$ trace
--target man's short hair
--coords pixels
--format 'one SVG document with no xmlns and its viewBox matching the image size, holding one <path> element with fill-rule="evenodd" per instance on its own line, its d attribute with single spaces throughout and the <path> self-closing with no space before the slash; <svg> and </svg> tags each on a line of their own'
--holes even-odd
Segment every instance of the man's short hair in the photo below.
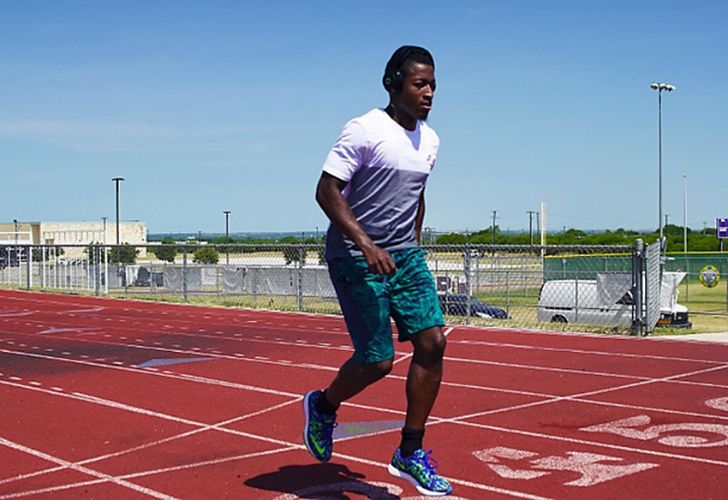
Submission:
<svg viewBox="0 0 728 500">
<path fill-rule="evenodd" d="M 382 81 L 384 88 L 389 92 L 396 92 L 401 90 L 404 80 L 404 73 L 403 69 L 408 64 L 414 62 L 429 65 L 435 67 L 434 60 L 430 52 L 426 49 L 422 47 L 405 45 L 400 47 L 393 53 L 386 66 Z"/>
</svg>

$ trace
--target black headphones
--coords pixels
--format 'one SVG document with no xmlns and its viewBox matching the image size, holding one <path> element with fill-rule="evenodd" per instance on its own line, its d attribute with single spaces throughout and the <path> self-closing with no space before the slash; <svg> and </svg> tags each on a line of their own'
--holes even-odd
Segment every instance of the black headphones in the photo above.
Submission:
<svg viewBox="0 0 728 500">
<path fill-rule="evenodd" d="M 404 83 L 404 75 L 401 70 L 402 65 L 412 53 L 419 49 L 417 47 L 409 46 L 403 46 L 395 52 L 387 65 L 384 77 L 382 81 L 385 89 L 389 92 L 400 92 Z"/>
<path fill-rule="evenodd" d="M 393 75 L 385 76 L 384 81 L 384 86 L 386 90 L 394 92 L 398 92 L 402 89 L 404 82 L 404 78 L 402 74 L 401 70 L 398 69 Z"/>
</svg>

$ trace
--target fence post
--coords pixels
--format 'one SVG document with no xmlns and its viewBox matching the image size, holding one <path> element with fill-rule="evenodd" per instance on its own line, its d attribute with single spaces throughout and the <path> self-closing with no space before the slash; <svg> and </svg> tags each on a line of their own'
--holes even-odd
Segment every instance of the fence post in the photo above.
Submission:
<svg viewBox="0 0 728 500">
<path fill-rule="evenodd" d="M 45 289 L 47 285 L 46 282 L 46 248 L 41 246 L 41 271 L 40 275 L 41 285 L 41 289 Z"/>
<path fill-rule="evenodd" d="M 579 305 L 579 275 L 577 272 L 575 280 L 575 317 L 574 321 L 575 323 L 579 323 L 579 310 L 580 312 Z"/>
<path fill-rule="evenodd" d="M 632 269 L 632 280 L 633 308 L 631 332 L 634 335 L 644 335 L 645 327 L 645 321 L 643 307 L 644 302 L 643 289 L 644 284 L 643 279 L 643 257 L 644 245 L 642 239 L 637 239 L 633 248 Z"/>
<path fill-rule="evenodd" d="M 466 283 L 466 324 L 470 324 L 471 314 L 472 297 L 471 262 L 471 252 L 470 245 L 466 243 L 464 254 L 464 271 Z"/>
<path fill-rule="evenodd" d="M 97 244 L 92 247 L 93 248 L 94 276 L 94 287 L 95 295 L 98 296 L 100 295 L 100 256 L 101 254 L 100 245 Z"/>
<path fill-rule="evenodd" d="M 480 253 L 479 251 L 475 258 L 476 259 L 475 264 L 475 276 L 476 284 L 475 289 L 476 293 L 480 291 L 481 287 L 480 280 Z"/>
<path fill-rule="evenodd" d="M 109 292 L 109 285 L 108 287 L 109 279 L 109 271 L 108 252 L 108 246 L 105 242 L 104 247 L 104 292 L 107 296 Z"/>
<path fill-rule="evenodd" d="M 183 264 L 182 275 L 183 297 L 184 301 L 188 303 L 187 279 L 187 269 L 188 249 L 186 245 L 183 248 Z"/>
<path fill-rule="evenodd" d="M 684 254 L 684 259 L 685 267 L 687 275 L 685 281 L 685 304 L 688 305 L 689 303 L 689 293 L 690 271 L 690 260 L 687 254 Z"/>
<path fill-rule="evenodd" d="M 25 247 L 26 253 L 26 284 L 27 290 L 30 290 L 32 286 L 32 249 L 30 245 Z"/>
<path fill-rule="evenodd" d="M 506 269 L 506 275 L 505 273 L 506 281 L 506 310 L 510 317 L 510 282 L 509 275 L 510 271 Z"/>
<path fill-rule="evenodd" d="M 298 269 L 298 288 L 297 292 L 298 298 L 298 310 L 302 312 L 304 308 L 303 293 L 303 267 L 306 253 L 304 247 L 304 243 L 300 243 L 298 251 L 299 252 Z"/>
</svg>

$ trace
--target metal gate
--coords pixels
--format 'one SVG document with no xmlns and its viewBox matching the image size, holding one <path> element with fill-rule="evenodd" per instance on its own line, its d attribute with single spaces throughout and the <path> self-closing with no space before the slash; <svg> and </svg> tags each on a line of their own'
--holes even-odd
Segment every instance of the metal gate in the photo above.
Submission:
<svg viewBox="0 0 728 500">
<path fill-rule="evenodd" d="M 649 334 L 653 331 L 660 317 L 661 287 L 660 243 L 659 241 L 647 246 L 645 250 L 645 264 L 644 268 L 645 276 L 645 326 Z"/>
<path fill-rule="evenodd" d="M 634 256 L 633 271 L 634 303 L 633 333 L 641 335 L 647 335 L 653 331 L 660 319 L 661 287 L 661 254 L 659 241 L 644 247 L 641 240 L 637 240 Z"/>
</svg>

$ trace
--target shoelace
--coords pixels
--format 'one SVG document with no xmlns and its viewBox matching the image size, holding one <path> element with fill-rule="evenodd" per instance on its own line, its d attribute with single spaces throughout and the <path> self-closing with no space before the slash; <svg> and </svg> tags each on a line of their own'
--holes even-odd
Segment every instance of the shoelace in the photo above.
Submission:
<svg viewBox="0 0 728 500">
<path fill-rule="evenodd" d="M 423 461 L 425 466 L 427 470 L 430 474 L 436 474 L 436 468 L 440 465 L 435 459 L 431 457 L 432 450 L 427 450 L 424 454 Z"/>
<path fill-rule="evenodd" d="M 320 428 L 319 426 L 320 431 L 328 433 L 332 433 L 334 428 L 338 427 L 338 422 L 335 421 L 335 416 L 327 416 L 326 414 L 320 413 L 321 417 L 320 424 Z"/>
</svg>

